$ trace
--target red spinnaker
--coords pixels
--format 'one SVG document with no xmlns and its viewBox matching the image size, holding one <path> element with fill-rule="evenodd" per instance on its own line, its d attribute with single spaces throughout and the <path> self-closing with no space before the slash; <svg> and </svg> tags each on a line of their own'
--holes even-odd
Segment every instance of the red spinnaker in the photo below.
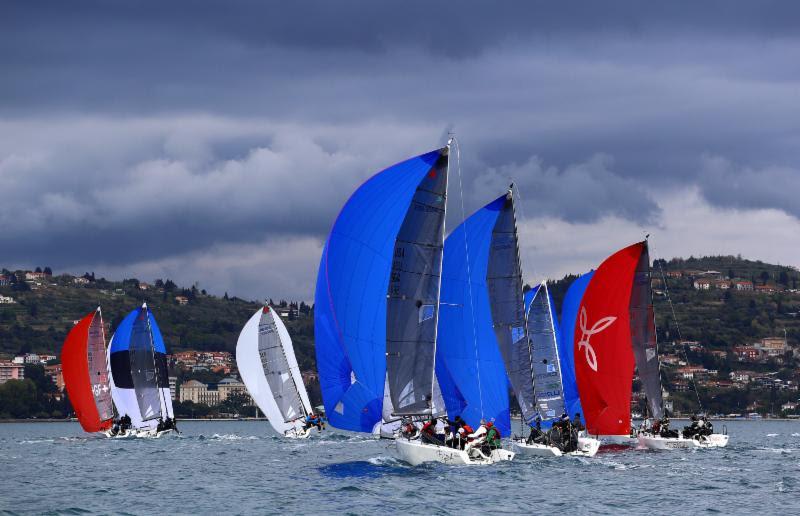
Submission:
<svg viewBox="0 0 800 516">
<path fill-rule="evenodd" d="M 99 311 L 89 314 L 73 327 L 65 340 L 62 350 L 62 371 L 66 388 L 70 401 L 82 427 L 87 432 L 96 432 L 108 429 L 112 426 L 112 419 L 101 420 L 93 392 L 90 377 L 88 355 L 89 331 L 95 317 L 101 318 Z M 103 324 L 101 319 L 98 323 Z"/>
<path fill-rule="evenodd" d="M 631 293 L 636 267 L 646 243 L 641 242 L 623 249 L 606 259 L 596 271 L 584 294 L 580 307 L 574 337 L 574 350 L 576 377 L 587 429 L 592 435 L 629 435 L 631 419 L 630 406 L 634 366 L 630 320 L 630 309 Z"/>
</svg>

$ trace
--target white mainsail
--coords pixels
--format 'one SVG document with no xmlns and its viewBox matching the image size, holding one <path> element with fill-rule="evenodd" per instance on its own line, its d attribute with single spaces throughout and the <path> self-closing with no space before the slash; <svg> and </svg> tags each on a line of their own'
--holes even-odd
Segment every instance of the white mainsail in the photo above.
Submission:
<svg viewBox="0 0 800 516">
<path fill-rule="evenodd" d="M 242 380 L 251 396 L 277 432 L 284 434 L 303 425 L 305 416 L 311 413 L 312 409 L 300 372 L 294 352 L 291 339 L 285 326 L 273 309 L 265 307 L 256 312 L 244 326 L 237 342 L 236 355 L 237 364 Z"/>
</svg>

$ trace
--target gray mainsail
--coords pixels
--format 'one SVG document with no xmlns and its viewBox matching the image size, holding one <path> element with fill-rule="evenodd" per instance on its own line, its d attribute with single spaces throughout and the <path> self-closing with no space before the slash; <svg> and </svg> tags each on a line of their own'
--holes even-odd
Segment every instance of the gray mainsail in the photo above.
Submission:
<svg viewBox="0 0 800 516">
<path fill-rule="evenodd" d="M 285 351 L 282 344 L 272 310 L 265 306 L 260 319 L 258 330 L 258 350 L 263 370 L 269 386 L 279 410 L 285 422 L 291 422 L 306 415 L 298 388 L 295 383 Z"/>
<path fill-rule="evenodd" d="M 651 417 L 659 419 L 663 416 L 663 405 L 659 363 L 651 291 L 651 279 L 648 247 L 646 242 L 635 271 L 631 293 L 630 308 L 630 325 L 633 350 L 639 377 L 642 383 Z"/>
<path fill-rule="evenodd" d="M 155 352 L 149 325 L 147 309 L 142 309 L 136 319 L 132 327 L 130 347 L 130 363 L 132 379 L 137 401 L 142 417 L 142 422 L 158 418 L 162 416 L 158 379 L 155 358 Z"/>
<path fill-rule="evenodd" d="M 100 422 L 113 418 L 113 406 L 109 382 L 109 378 L 102 318 L 98 309 L 93 318 L 88 330 L 87 355 L 91 388 L 95 404 L 97 408 Z"/>
<path fill-rule="evenodd" d="M 543 420 L 558 418 L 565 410 L 564 397 L 560 366 L 550 298 L 546 283 L 541 283 L 530 305 L 528 313 L 528 331 L 531 344 L 531 351 L 537 409 Z"/>
<path fill-rule="evenodd" d="M 494 331 L 510 382 L 515 393 L 524 419 L 529 422 L 535 417 L 535 399 L 532 379 L 531 356 L 527 335 L 521 268 L 519 258 L 518 242 L 512 194 L 509 192 L 502 210 L 498 215 L 492 232 L 487 271 L 487 283 Z"/>
<path fill-rule="evenodd" d="M 432 406 L 436 331 L 438 318 L 441 265 L 443 246 L 448 164 L 448 151 L 445 147 L 435 165 L 418 186 L 395 242 L 392 265 L 387 293 L 386 346 L 387 381 L 393 416 L 429 414 Z"/>
</svg>

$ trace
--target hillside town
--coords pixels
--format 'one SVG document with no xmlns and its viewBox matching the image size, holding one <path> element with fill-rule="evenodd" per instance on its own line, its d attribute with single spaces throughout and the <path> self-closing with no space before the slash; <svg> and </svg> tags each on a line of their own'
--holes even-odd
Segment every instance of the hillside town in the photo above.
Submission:
<svg viewBox="0 0 800 516">
<path fill-rule="evenodd" d="M 708 268 L 681 267 L 682 262 L 664 262 L 653 266 L 652 282 L 658 329 L 659 353 L 668 409 L 677 414 L 690 411 L 694 398 L 702 399 L 714 414 L 733 417 L 798 417 L 800 374 L 800 335 L 798 275 L 791 267 L 748 273 L 753 267 L 722 271 Z M 162 325 L 170 353 L 168 357 L 169 384 L 176 411 L 181 417 L 224 417 L 257 415 L 254 405 L 238 375 L 233 350 L 238 333 L 237 325 L 202 319 L 218 332 L 223 329 L 229 336 L 223 346 L 212 343 L 213 334 L 174 329 L 172 322 L 179 323 L 208 303 L 235 308 L 245 315 L 257 305 L 227 297 L 217 298 L 196 287 L 180 288 L 169 280 L 142 281 L 134 279 L 112 282 L 89 273 L 79 276 L 67 274 L 54 275 L 50 267 L 32 269 L 0 272 L 0 386 L 11 380 L 25 380 L 27 371 L 41 374 L 50 384 L 39 389 L 55 413 L 67 413 L 63 377 L 58 355 L 59 341 L 77 321 L 78 311 L 57 331 L 36 323 L 48 307 L 47 298 L 63 299 L 91 295 L 98 304 L 127 303 L 143 300 L 159 304 L 160 313 L 170 316 Z M 304 378 L 314 403 L 320 402 L 313 352 L 313 308 L 303 302 L 269 301 L 291 328 Z M 49 344 L 15 352 L 7 338 L 23 330 L 23 323 L 49 331 L 40 338 Z M 644 395 L 635 387 L 630 401 L 634 412 L 643 413 Z M 112 334 L 114 319 L 106 322 L 106 336 Z M 671 308 L 677 312 L 681 328 L 671 319 Z M 1 410 L 0 417 L 14 416 Z"/>
</svg>

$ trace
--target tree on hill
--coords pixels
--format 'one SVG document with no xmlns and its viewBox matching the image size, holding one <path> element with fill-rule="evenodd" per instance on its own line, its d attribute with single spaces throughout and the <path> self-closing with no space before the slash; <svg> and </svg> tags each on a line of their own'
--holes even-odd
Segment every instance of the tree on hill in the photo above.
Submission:
<svg viewBox="0 0 800 516">
<path fill-rule="evenodd" d="M 44 274 L 48 275 L 52 275 L 52 270 L 50 267 L 46 266 L 43 270 Z"/>
<path fill-rule="evenodd" d="M 42 271 L 41 267 L 37 267 L 39 266 L 36 267 L 34 272 L 37 273 L 42 273 Z"/>
</svg>

